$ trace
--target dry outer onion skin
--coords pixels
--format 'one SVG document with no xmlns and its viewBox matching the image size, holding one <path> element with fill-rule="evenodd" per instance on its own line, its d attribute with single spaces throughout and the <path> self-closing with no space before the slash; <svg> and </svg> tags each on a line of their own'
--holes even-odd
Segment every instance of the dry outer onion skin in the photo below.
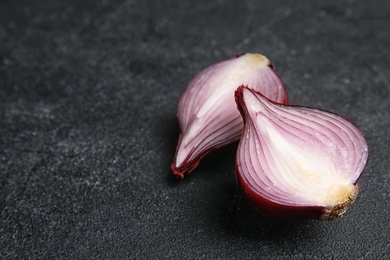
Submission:
<svg viewBox="0 0 390 260">
<path fill-rule="evenodd" d="M 192 80 L 180 99 L 178 107 L 178 116 L 181 132 L 177 146 L 174 160 L 171 166 L 172 172 L 178 177 L 183 178 L 185 173 L 194 170 L 205 155 L 214 150 L 238 140 L 243 129 L 243 122 L 235 103 L 234 98 L 234 92 L 240 85 L 244 84 L 260 92 L 269 99 L 279 103 L 287 103 L 287 96 L 282 82 L 275 72 L 273 66 L 265 56 L 258 54 L 246 53 L 248 54 L 239 55 L 227 60 L 214 64 L 202 71 Z"/>
<path fill-rule="evenodd" d="M 342 117 L 326 111 L 311 108 L 278 104 L 270 101 L 259 93 L 242 85 L 237 90 L 235 94 L 237 104 L 244 120 L 244 129 L 237 152 L 236 163 L 236 174 L 244 195 L 251 204 L 266 215 L 280 219 L 312 218 L 329 220 L 341 217 L 354 201 L 358 192 L 357 181 L 366 163 L 368 155 L 367 143 L 359 129 Z"/>
</svg>

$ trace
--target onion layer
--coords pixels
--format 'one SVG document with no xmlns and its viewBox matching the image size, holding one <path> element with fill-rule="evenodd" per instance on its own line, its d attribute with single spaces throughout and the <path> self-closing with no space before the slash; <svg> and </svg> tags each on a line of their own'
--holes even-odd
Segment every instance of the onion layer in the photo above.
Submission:
<svg viewBox="0 0 390 260">
<path fill-rule="evenodd" d="M 252 54 L 249 53 L 237 56 L 210 66 L 201 72 L 192 80 L 180 99 L 178 109 L 178 117 L 181 130 L 181 134 L 178 143 L 174 160 L 171 166 L 172 172 L 183 179 L 185 172 L 189 172 L 195 169 L 203 157 L 211 151 L 238 140 L 243 130 L 243 126 L 242 119 L 238 111 L 234 102 L 234 92 L 238 86 L 244 84 L 260 92 L 269 99 L 279 103 L 287 103 L 287 96 L 280 78 L 276 74 L 270 61 L 265 57 L 259 54 Z"/>
<path fill-rule="evenodd" d="M 238 107 L 244 120 L 244 130 L 242 134 L 237 152 L 236 163 L 236 173 L 244 194 L 251 204 L 265 214 L 280 219 L 305 218 L 334 219 L 341 217 L 355 199 L 358 192 L 357 181 L 366 163 L 368 155 L 367 144 L 361 132 L 351 123 L 345 119 L 332 113 L 316 109 L 304 107 L 283 105 L 272 102 L 261 94 L 252 89 L 242 86 L 237 89 L 235 96 Z"/>
</svg>

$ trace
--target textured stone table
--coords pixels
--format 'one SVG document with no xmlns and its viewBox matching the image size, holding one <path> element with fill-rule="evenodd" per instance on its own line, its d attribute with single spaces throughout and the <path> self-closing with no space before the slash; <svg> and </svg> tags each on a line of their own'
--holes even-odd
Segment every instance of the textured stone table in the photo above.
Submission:
<svg viewBox="0 0 390 260">
<path fill-rule="evenodd" d="M 388 1 L 181 1 L 103 0 L 25 1 L 2 0 L 0 7 L 0 259 L 110 259 L 115 258 L 160 259 L 164 257 L 176 259 L 285 259 L 289 258 L 382 259 L 390 254 L 390 177 L 389 173 L 390 83 L 390 5 Z M 362 130 L 369 144 L 369 161 L 360 179 L 361 191 L 355 203 L 341 220 L 326 222 L 311 220 L 287 222 L 279 222 L 264 217 L 247 204 L 237 189 L 234 172 L 235 146 L 231 146 L 206 158 L 195 171 L 181 181 L 171 176 L 170 166 L 179 132 L 176 114 L 178 99 L 190 79 L 206 66 L 242 52 L 260 52 L 268 57 L 285 83 L 290 103 L 303 104 L 333 111 L 351 120 Z"/>
</svg>

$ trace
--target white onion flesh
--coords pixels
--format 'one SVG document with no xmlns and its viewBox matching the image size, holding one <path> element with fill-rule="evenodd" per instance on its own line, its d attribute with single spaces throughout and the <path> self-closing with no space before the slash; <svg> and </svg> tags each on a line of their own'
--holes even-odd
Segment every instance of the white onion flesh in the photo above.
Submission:
<svg viewBox="0 0 390 260">
<path fill-rule="evenodd" d="M 245 126 L 237 152 L 237 172 L 248 189 L 265 199 L 282 205 L 295 206 L 312 206 L 331 207 L 341 204 L 356 192 L 355 185 L 366 163 L 368 155 L 367 144 L 360 130 L 347 120 L 332 113 L 312 108 L 275 104 L 256 91 L 242 86 L 236 91 L 236 99 L 245 122 Z"/>
<path fill-rule="evenodd" d="M 226 60 L 213 65 L 200 72 L 190 83 L 188 87 L 181 97 L 178 108 L 178 115 L 181 131 L 181 135 L 178 143 L 175 157 L 172 167 L 173 173 L 181 177 L 185 172 L 193 170 L 197 165 L 202 157 L 211 151 L 238 140 L 239 139 L 243 129 L 242 119 L 234 101 L 234 93 L 237 87 L 244 84 L 260 92 L 269 99 L 279 103 L 287 103 L 287 97 L 282 83 L 280 79 L 273 70 L 273 66 L 267 58 L 259 54 L 252 54 L 248 53 L 243 55 Z"/>
</svg>

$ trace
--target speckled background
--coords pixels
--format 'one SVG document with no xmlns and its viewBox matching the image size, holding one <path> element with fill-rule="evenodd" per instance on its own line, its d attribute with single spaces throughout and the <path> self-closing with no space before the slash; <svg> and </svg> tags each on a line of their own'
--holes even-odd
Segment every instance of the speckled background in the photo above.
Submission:
<svg viewBox="0 0 390 260">
<path fill-rule="evenodd" d="M 388 1 L 212 1 L 74 0 L 52 1 L 2 0 L 0 7 L 0 259 L 164 259 L 288 259 L 292 258 L 321 259 L 384 259 L 390 255 L 390 173 L 389 169 L 390 87 L 390 5 Z M 354 122 L 364 133 L 370 148 L 369 161 L 360 179 L 361 191 L 355 203 L 341 220 L 326 222 L 313 220 L 280 222 L 263 217 L 246 202 L 237 190 L 234 173 L 235 145 L 231 146 L 206 158 L 195 171 L 181 181 L 171 176 L 170 167 L 179 133 L 176 111 L 179 96 L 193 76 L 207 66 L 241 52 L 261 52 L 274 63 L 277 72 L 285 83 L 290 102 L 326 109 L 340 114 Z"/>
</svg>

